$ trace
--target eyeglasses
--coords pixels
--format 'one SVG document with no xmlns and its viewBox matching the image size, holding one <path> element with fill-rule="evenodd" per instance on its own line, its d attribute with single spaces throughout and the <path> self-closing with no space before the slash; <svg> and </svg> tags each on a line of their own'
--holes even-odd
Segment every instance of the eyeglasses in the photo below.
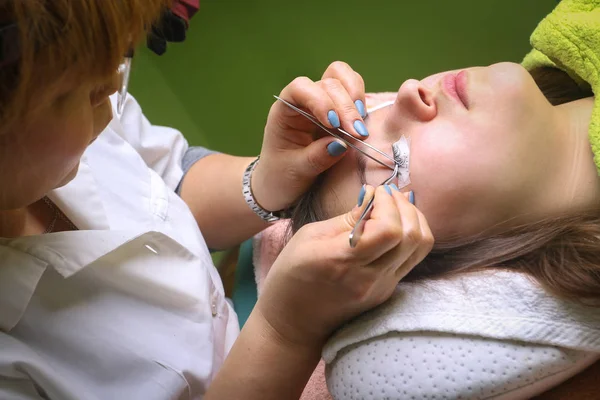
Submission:
<svg viewBox="0 0 600 400">
<path fill-rule="evenodd" d="M 125 55 L 122 62 L 118 67 L 117 72 L 120 76 L 120 83 L 118 92 L 117 111 L 120 115 L 122 113 L 127 94 L 131 70 L 133 55 L 134 57 L 134 53 L 133 49 L 129 49 Z"/>
</svg>

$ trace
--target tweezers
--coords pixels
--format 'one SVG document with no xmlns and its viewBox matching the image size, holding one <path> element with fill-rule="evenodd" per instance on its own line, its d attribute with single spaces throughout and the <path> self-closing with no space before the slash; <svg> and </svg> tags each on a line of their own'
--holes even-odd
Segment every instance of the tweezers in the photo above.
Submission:
<svg viewBox="0 0 600 400">
<path fill-rule="evenodd" d="M 285 100 L 275 95 L 274 97 L 309 120 L 314 124 L 332 136 L 338 139 L 377 163 L 392 170 L 393 174 L 380 185 L 387 185 L 396 178 L 399 170 L 399 164 L 390 156 L 375 147 L 356 138 L 341 128 L 337 128 L 333 130 L 320 123 L 316 117 L 304 111 Z M 356 247 L 361 236 L 364 230 L 364 226 L 366 221 L 369 217 L 373 207 L 374 197 L 372 197 L 367 204 L 364 210 L 357 221 L 349 236 L 349 243 L 352 248 Z M 392 166 L 376 158 L 369 154 L 364 150 L 358 147 L 357 144 L 360 144 L 382 156 L 387 160 L 392 162 Z M 350 142 L 347 138 L 353 139 L 354 143 Z M 343 134 L 339 136 L 338 132 Z"/>
<path fill-rule="evenodd" d="M 396 164 L 395 160 L 392 157 L 371 145 L 365 142 L 360 140 L 341 128 L 330 129 L 319 122 L 317 118 L 311 114 L 297 107 L 285 100 L 275 95 L 274 96 L 276 99 L 282 102 L 295 111 L 299 113 L 312 122 L 317 126 L 332 136 L 340 140 L 349 146 L 365 155 L 367 157 L 379 164 L 391 170 L 395 169 L 394 165 Z M 366 151 L 358 147 L 360 144 L 382 156 L 387 160 L 391 162 L 391 165 L 381 161 L 370 154 Z M 350 138 L 352 142 L 348 140 Z"/>
</svg>

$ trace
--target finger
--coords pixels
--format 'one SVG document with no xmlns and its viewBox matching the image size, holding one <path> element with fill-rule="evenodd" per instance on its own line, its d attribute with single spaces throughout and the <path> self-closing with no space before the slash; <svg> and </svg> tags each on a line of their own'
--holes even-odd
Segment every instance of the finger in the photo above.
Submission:
<svg viewBox="0 0 600 400">
<path fill-rule="evenodd" d="M 342 215 L 323 221 L 312 223 L 304 226 L 294 235 L 293 240 L 313 243 L 310 254 L 305 257 L 315 256 L 315 263 L 323 264 L 322 254 L 326 254 L 330 264 L 328 268 L 333 280 L 339 280 L 348 267 L 364 266 L 369 262 L 377 258 L 379 253 L 370 256 L 369 249 L 363 249 L 359 252 L 349 246 L 348 240 L 349 234 L 366 207 L 370 199 L 374 196 L 375 188 L 365 184 L 357 199 L 357 205 L 350 211 Z M 325 269 L 328 265 L 322 265 Z"/>
<path fill-rule="evenodd" d="M 322 87 L 306 77 L 300 77 L 295 79 L 280 92 L 280 97 L 298 107 L 306 110 L 313 115 L 325 126 L 331 128 L 336 128 L 341 127 L 340 118 L 336 110 L 336 105 L 327 92 Z M 277 102 L 281 106 L 295 114 L 297 113 L 281 102 Z"/>
<path fill-rule="evenodd" d="M 348 247 L 348 236 L 366 207 L 369 201 L 375 195 L 375 188 L 369 185 L 363 185 L 364 191 L 362 189 L 357 195 L 357 204 L 353 209 L 346 213 L 324 221 L 316 222 L 310 225 L 315 227 L 315 232 L 319 232 L 319 235 L 328 238 L 334 238 L 338 240 L 345 237 L 344 242 L 344 247 Z"/>
<path fill-rule="evenodd" d="M 340 118 L 342 128 L 357 138 L 362 139 L 366 138 L 369 134 L 362 118 L 357 109 L 353 99 L 341 82 L 337 79 L 331 78 L 327 78 L 318 82 L 318 83 L 335 103 L 335 108 Z"/>
<path fill-rule="evenodd" d="M 346 62 L 336 61 L 329 66 L 321 78 L 326 79 L 331 78 L 339 80 L 349 94 L 359 114 L 363 118 L 367 117 L 366 106 L 365 85 L 362 76 L 352 69 Z"/>
<path fill-rule="evenodd" d="M 300 156 L 301 158 L 296 164 L 298 167 L 298 173 L 303 176 L 315 176 L 323 172 L 342 159 L 348 148 L 346 144 L 342 141 L 335 139 L 330 136 L 326 136 L 314 141 L 301 150 Z"/>
<path fill-rule="evenodd" d="M 402 232 L 399 244 L 371 265 L 380 268 L 389 268 L 395 270 L 404 264 L 410 259 L 420 246 L 423 239 L 423 230 L 421 227 L 421 221 L 418 210 L 411 204 L 408 201 L 405 196 L 396 189 L 392 189 L 392 196 L 397 206 L 400 215 Z"/>
<path fill-rule="evenodd" d="M 402 221 L 400 213 L 394 197 L 390 194 L 392 190 L 388 187 L 381 186 L 376 189 L 373 204 L 373 209 L 369 218 L 364 225 L 364 230 L 355 248 L 358 254 L 368 254 L 368 258 L 364 259 L 365 262 L 371 262 L 389 251 L 398 245 L 402 239 Z"/>
<path fill-rule="evenodd" d="M 419 225 L 421 229 L 421 239 L 416 250 L 411 257 L 408 258 L 395 272 L 395 276 L 399 279 L 401 279 L 409 273 L 412 269 L 423 261 L 431 251 L 433 249 L 434 241 L 434 236 L 425 217 L 420 210 L 415 208 L 419 221 Z"/>
<path fill-rule="evenodd" d="M 388 252 L 399 244 L 402 238 L 402 229 L 400 215 L 394 198 L 382 187 L 376 189 L 365 184 L 365 195 L 362 205 L 354 207 L 350 212 L 328 220 L 314 223 L 306 226 L 299 231 L 296 235 L 297 240 L 310 240 L 314 242 L 314 254 L 329 254 L 331 259 L 336 260 L 341 265 L 365 266 L 380 258 L 384 254 Z M 363 234 L 355 248 L 350 247 L 348 241 L 349 234 L 355 225 L 368 203 L 374 193 L 373 209 L 370 219 L 366 221 Z"/>
</svg>

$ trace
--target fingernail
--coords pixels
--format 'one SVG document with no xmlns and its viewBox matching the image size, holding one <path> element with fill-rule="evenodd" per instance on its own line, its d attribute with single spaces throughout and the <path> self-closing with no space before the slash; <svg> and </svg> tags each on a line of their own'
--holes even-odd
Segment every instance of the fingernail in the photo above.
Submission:
<svg viewBox="0 0 600 400">
<path fill-rule="evenodd" d="M 347 149 L 347 147 L 343 144 L 337 141 L 333 141 L 327 145 L 327 150 L 330 156 L 335 157 L 342 155 Z"/>
<path fill-rule="evenodd" d="M 396 184 L 391 184 L 391 186 L 390 184 L 391 188 L 397 191 L 399 191 L 399 189 Z"/>
<path fill-rule="evenodd" d="M 327 115 L 330 123 L 334 128 L 339 128 L 340 126 L 340 120 L 338 115 L 334 110 L 330 110 Z"/>
<path fill-rule="evenodd" d="M 415 204 L 415 200 L 414 193 L 415 192 L 411 191 L 409 193 L 409 199 L 408 199 L 410 203 L 414 205 Z"/>
<path fill-rule="evenodd" d="M 384 187 L 385 189 L 388 193 L 388 194 L 392 195 L 392 190 L 389 185 L 385 185 Z"/>
<path fill-rule="evenodd" d="M 366 109 L 364 104 L 362 100 L 356 100 L 354 103 L 357 110 L 362 118 L 366 117 Z"/>
<path fill-rule="evenodd" d="M 366 187 L 367 186 L 363 185 L 359 193 L 358 200 L 358 204 L 359 208 L 363 204 L 366 192 Z"/>
<path fill-rule="evenodd" d="M 360 120 L 356 120 L 353 125 L 355 130 L 362 136 L 365 137 L 369 136 L 369 134 L 366 127 L 362 121 Z"/>
</svg>

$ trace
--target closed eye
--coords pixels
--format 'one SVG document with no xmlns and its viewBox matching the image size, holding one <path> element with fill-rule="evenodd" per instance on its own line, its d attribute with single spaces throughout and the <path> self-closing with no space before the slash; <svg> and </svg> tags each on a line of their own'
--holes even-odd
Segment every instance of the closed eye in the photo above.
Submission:
<svg viewBox="0 0 600 400">
<path fill-rule="evenodd" d="M 402 153 L 396 143 L 392 144 L 392 154 L 394 161 L 398 164 L 400 168 L 404 168 L 408 166 L 408 155 L 406 154 L 402 154 Z"/>
</svg>

